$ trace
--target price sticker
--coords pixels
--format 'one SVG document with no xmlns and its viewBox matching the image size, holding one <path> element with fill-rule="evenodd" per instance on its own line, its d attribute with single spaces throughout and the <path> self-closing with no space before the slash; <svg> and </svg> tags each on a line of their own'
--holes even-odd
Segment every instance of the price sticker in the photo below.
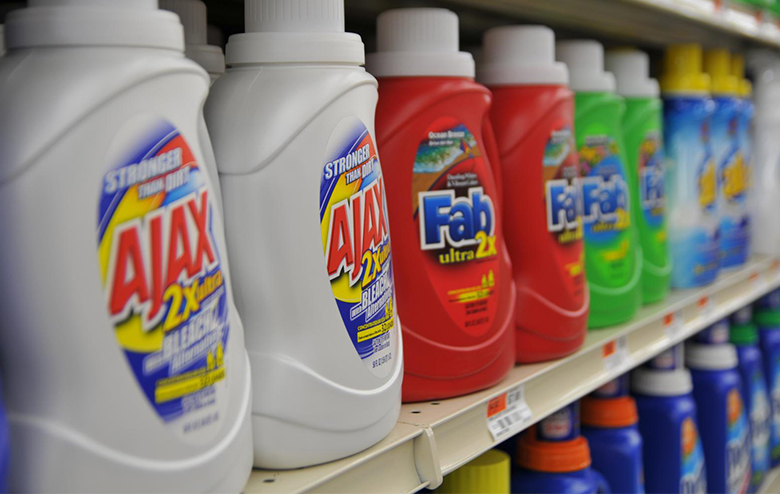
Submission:
<svg viewBox="0 0 780 494">
<path fill-rule="evenodd" d="M 715 296 L 714 294 L 708 296 L 704 296 L 699 299 L 697 303 L 698 315 L 702 317 L 710 316 L 714 310 L 716 305 Z"/>
<path fill-rule="evenodd" d="M 524 397 L 524 386 L 521 384 L 512 388 L 506 392 L 494 398 L 488 402 L 487 415 L 487 426 L 495 442 L 515 434 L 526 428 L 532 421 L 533 415 Z"/>
<path fill-rule="evenodd" d="M 628 348 L 626 336 L 622 336 L 614 340 L 613 340 L 603 345 L 602 350 L 602 355 L 605 368 L 609 373 L 630 365 L 631 359 L 630 353 Z"/>
<path fill-rule="evenodd" d="M 750 275 L 749 279 L 749 283 L 752 290 L 763 293 L 764 290 L 767 284 L 767 280 L 757 271 Z"/>
<path fill-rule="evenodd" d="M 684 323 L 681 310 L 679 310 L 674 312 L 666 314 L 664 317 L 663 323 L 666 334 L 669 339 L 675 339 L 680 333 L 684 327 Z"/>
</svg>

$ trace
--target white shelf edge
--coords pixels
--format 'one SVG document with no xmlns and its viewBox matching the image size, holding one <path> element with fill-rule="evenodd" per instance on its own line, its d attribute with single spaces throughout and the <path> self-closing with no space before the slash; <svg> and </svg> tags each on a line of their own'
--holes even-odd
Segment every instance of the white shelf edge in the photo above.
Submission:
<svg viewBox="0 0 780 494">
<path fill-rule="evenodd" d="M 469 395 L 436 402 L 403 405 L 398 424 L 389 437 L 366 451 L 342 460 L 306 469 L 273 472 L 254 470 L 245 493 L 286 492 L 414 492 L 426 487 L 435 487 L 445 475 L 496 445 L 487 428 L 487 403 L 520 383 L 524 386 L 526 400 L 533 414 L 532 424 L 706 327 L 780 285 L 780 261 L 766 256 L 757 256 L 741 269 L 725 273 L 712 285 L 694 290 L 672 291 L 665 302 L 642 308 L 634 321 L 612 328 L 590 331 L 582 349 L 572 355 L 555 361 L 515 367 L 503 381 L 494 387 Z M 616 368 L 606 368 L 602 354 L 604 345 L 624 337 L 628 350 L 626 363 Z M 664 324 L 670 313 L 683 321 L 676 329 Z M 701 307 L 700 302 L 705 297 L 713 303 Z"/>
</svg>

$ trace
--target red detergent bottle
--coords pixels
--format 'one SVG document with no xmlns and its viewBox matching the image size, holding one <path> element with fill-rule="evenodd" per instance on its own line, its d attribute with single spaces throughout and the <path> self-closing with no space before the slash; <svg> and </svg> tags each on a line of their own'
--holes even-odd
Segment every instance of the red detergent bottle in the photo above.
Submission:
<svg viewBox="0 0 780 494">
<path fill-rule="evenodd" d="M 367 69 L 379 79 L 376 137 L 379 152 L 386 167 L 385 182 L 390 229 L 393 233 L 393 266 L 397 292 L 397 309 L 402 326 L 405 351 L 403 397 L 405 402 L 447 398 L 486 388 L 500 381 L 515 363 L 514 324 L 515 291 L 502 231 L 500 176 L 496 146 L 488 117 L 492 94 L 474 80 L 474 62 L 471 54 L 458 51 L 458 16 L 447 9 L 412 8 L 382 12 L 377 21 L 377 52 L 367 57 Z"/>
<path fill-rule="evenodd" d="M 574 94 L 568 87 L 568 71 L 565 64 L 555 61 L 555 38 L 552 30 L 542 26 L 506 26 L 491 29 L 484 34 L 482 62 L 478 69 L 478 80 L 489 87 L 495 99 L 490 114 L 498 146 L 502 172 L 504 229 L 517 289 L 515 324 L 517 362 L 526 363 L 558 358 L 576 351 L 583 344 L 587 331 L 589 296 L 585 274 L 581 194 L 579 183 L 579 166 L 574 135 Z"/>
</svg>

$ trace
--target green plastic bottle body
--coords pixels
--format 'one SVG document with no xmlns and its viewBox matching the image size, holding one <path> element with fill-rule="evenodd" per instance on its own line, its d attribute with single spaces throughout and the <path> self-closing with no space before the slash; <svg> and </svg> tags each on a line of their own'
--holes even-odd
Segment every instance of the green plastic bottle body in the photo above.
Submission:
<svg viewBox="0 0 780 494">
<path fill-rule="evenodd" d="M 633 170 L 635 179 L 632 188 L 632 220 L 636 226 L 643 255 L 641 286 L 643 303 L 648 304 L 663 300 L 668 295 L 671 273 L 671 264 L 667 243 L 666 220 L 666 201 L 664 184 L 665 164 L 665 157 L 663 145 L 663 104 L 659 98 L 643 97 L 641 98 L 626 98 L 626 110 L 623 120 L 623 130 L 627 162 L 627 166 Z"/>
<path fill-rule="evenodd" d="M 626 165 L 622 129 L 622 121 L 625 110 L 623 98 L 611 93 L 576 93 L 575 100 L 575 125 L 577 146 L 579 155 L 583 200 L 583 214 L 586 272 L 590 290 L 591 301 L 588 328 L 601 328 L 630 320 L 641 304 L 641 272 L 642 256 L 635 227 L 631 217 L 631 198 L 635 193 L 636 175 L 634 170 Z"/>
</svg>

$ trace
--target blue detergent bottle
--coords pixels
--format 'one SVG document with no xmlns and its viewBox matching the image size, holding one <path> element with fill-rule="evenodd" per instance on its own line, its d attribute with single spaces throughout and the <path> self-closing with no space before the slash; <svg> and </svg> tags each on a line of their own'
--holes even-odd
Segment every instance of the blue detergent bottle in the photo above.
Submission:
<svg viewBox="0 0 780 494">
<path fill-rule="evenodd" d="M 708 344 L 726 344 L 729 342 L 730 334 L 730 322 L 728 318 L 720 320 L 696 334 L 690 339 L 694 342 Z"/>
<path fill-rule="evenodd" d="M 749 424 L 742 398 L 742 380 L 737 369 L 738 359 L 734 346 L 728 343 L 711 344 L 703 343 L 689 343 L 686 347 L 686 363 L 690 370 L 693 382 L 693 394 L 698 411 L 697 416 L 707 468 L 707 484 L 711 492 L 734 494 L 748 493 L 751 475 Z"/>
<path fill-rule="evenodd" d="M 643 453 L 645 476 L 645 487 L 648 492 L 703 494 L 707 493 L 706 465 L 697 422 L 696 405 L 692 396 L 692 384 L 690 372 L 682 366 L 682 349 L 679 345 L 662 353 L 642 367 L 635 370 L 631 377 L 631 385 L 637 406 L 639 418 L 639 430 L 643 439 Z"/>
<path fill-rule="evenodd" d="M 759 336 L 759 345 L 761 349 L 770 402 L 771 415 L 770 426 L 770 453 L 772 467 L 780 465 L 780 290 L 776 290 L 761 298 L 755 305 L 753 319 L 758 328 Z"/>
<path fill-rule="evenodd" d="M 517 465 L 512 476 L 512 493 L 523 493 L 554 494 L 560 493 L 577 494 L 610 494 L 611 490 L 603 476 L 591 467 L 591 458 L 587 440 L 579 434 L 579 402 L 575 402 L 554 413 L 526 432 L 519 440 L 516 459 Z"/>
<path fill-rule="evenodd" d="M 614 492 L 640 494 L 645 492 L 642 453 L 642 439 L 637 426 L 638 420 L 636 403 L 629 395 L 628 374 L 609 382 L 581 400 L 581 433 L 587 440 L 590 448 L 593 468 L 602 473 Z"/>
<path fill-rule="evenodd" d="M 734 313 L 731 317 L 730 341 L 736 348 L 738 359 L 738 370 L 743 383 L 742 394 L 742 400 L 746 407 L 750 429 L 751 471 L 750 492 L 755 492 L 761 485 L 771 464 L 769 446 L 771 421 L 771 413 L 762 354 L 759 344 L 758 330 L 752 322 L 752 306 L 747 306 Z"/>
<path fill-rule="evenodd" d="M 10 451 L 10 439 L 7 418 L 5 409 L 1 399 L 0 401 L 0 493 L 5 493 L 8 489 L 8 480 Z M 0 396 L 2 395 L 2 391 L 0 388 Z"/>
</svg>

